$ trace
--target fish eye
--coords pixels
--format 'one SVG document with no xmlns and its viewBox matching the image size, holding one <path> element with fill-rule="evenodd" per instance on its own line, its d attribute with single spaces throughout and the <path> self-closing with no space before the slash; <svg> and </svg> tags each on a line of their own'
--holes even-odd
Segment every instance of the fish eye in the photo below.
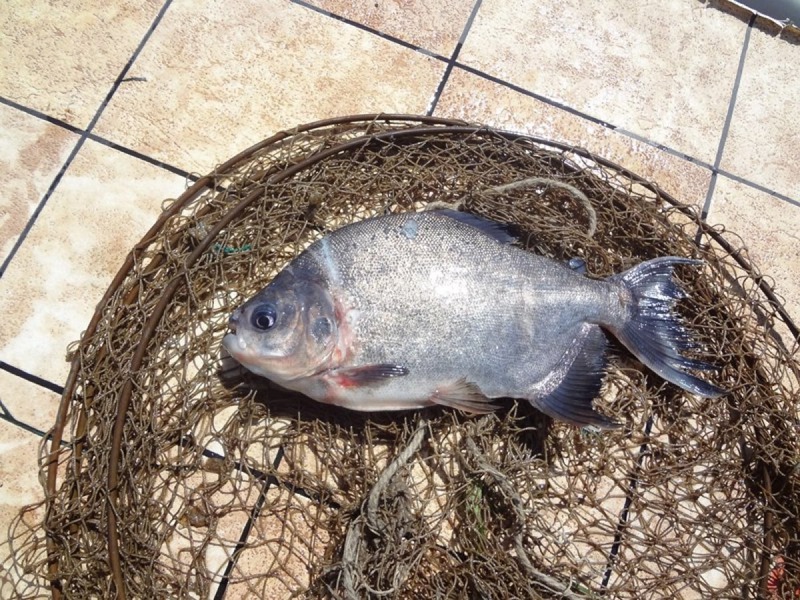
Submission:
<svg viewBox="0 0 800 600">
<path fill-rule="evenodd" d="M 277 317 L 277 312 L 274 306 L 270 304 L 264 304 L 254 311 L 251 317 L 251 323 L 256 329 L 265 331 L 271 328 L 275 325 Z"/>
</svg>

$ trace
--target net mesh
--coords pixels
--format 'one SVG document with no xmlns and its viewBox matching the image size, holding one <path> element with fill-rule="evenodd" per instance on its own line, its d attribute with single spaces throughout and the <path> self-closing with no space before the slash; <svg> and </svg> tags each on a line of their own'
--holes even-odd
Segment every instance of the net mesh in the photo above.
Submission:
<svg viewBox="0 0 800 600">
<path fill-rule="evenodd" d="M 385 115 L 336 119 L 283 132 L 242 153 L 165 205 L 164 215 L 131 252 L 72 354 L 73 365 L 55 427 L 40 449 L 45 502 L 22 510 L 10 529 L 11 554 L 0 572 L 0 596 L 11 598 L 241 598 L 412 598 L 791 598 L 800 587 L 798 406 L 800 383 L 796 329 L 738 237 L 710 226 L 648 181 L 576 148 L 453 121 Z M 487 218 L 517 226 L 521 247 L 562 260 L 581 257 L 592 277 L 607 277 L 646 259 L 667 255 L 703 258 L 705 266 L 678 272 L 690 296 L 679 308 L 701 343 L 703 357 L 721 368 L 709 378 L 732 391 L 713 401 L 686 394 L 653 375 L 617 347 L 597 406 L 624 427 L 601 435 L 552 421 L 523 402 L 506 401 L 497 413 L 472 418 L 443 408 L 391 414 L 356 413 L 324 406 L 248 375 L 220 352 L 231 310 L 262 287 L 306 245 L 340 225 L 389 211 L 419 210 L 432 203 L 448 203 Z"/>
</svg>

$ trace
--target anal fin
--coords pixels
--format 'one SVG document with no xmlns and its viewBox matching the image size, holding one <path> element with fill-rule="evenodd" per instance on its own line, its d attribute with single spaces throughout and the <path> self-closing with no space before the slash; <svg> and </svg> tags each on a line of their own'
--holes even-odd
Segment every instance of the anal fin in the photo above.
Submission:
<svg viewBox="0 0 800 600">
<path fill-rule="evenodd" d="M 557 386 L 545 396 L 533 400 L 533 404 L 543 412 L 555 418 L 580 427 L 591 425 L 607 429 L 619 427 L 619 425 L 594 410 L 591 402 L 599 393 L 605 373 L 607 340 L 599 326 L 586 324 L 583 328 L 583 341 L 576 351 L 569 352 L 564 357 L 567 361 L 572 355 L 572 362 L 566 374 Z"/>
<path fill-rule="evenodd" d="M 478 414 L 484 414 L 495 411 L 499 406 L 491 403 L 490 399 L 486 397 L 477 385 L 462 378 L 454 383 L 442 386 L 437 389 L 431 397 L 430 401 L 436 404 L 453 408 L 469 413 Z"/>
</svg>

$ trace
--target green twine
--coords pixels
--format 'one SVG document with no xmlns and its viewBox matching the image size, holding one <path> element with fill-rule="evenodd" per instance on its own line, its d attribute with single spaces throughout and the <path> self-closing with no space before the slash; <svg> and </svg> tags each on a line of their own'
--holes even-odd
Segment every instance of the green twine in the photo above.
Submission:
<svg viewBox="0 0 800 600">
<path fill-rule="evenodd" d="M 229 246 L 225 246 L 220 243 L 216 243 L 212 246 L 211 250 L 213 253 L 218 254 L 222 253 L 225 256 L 250 251 L 252 248 L 252 244 L 246 244 L 240 247 Z"/>
</svg>

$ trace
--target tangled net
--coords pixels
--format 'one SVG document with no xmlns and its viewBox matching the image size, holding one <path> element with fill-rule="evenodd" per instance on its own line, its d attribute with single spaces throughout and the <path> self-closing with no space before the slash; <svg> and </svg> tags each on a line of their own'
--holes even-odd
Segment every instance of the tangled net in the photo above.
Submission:
<svg viewBox="0 0 800 600">
<path fill-rule="evenodd" d="M 166 206 L 163 216 L 131 252 L 77 347 L 54 431 L 41 450 L 45 503 L 25 509 L 10 529 L 12 552 L 0 584 L 2 598 L 108 598 L 318 598 L 790 598 L 800 586 L 800 487 L 798 331 L 736 237 L 706 225 L 691 211 L 636 175 L 574 148 L 452 120 L 384 115 L 330 120 L 281 133 L 235 157 Z M 592 277 L 604 277 L 659 255 L 702 257 L 706 266 L 679 272 L 690 297 L 680 307 L 709 360 L 721 368 L 709 377 L 731 391 L 720 399 L 697 398 L 659 380 L 619 348 L 597 404 L 623 428 L 600 435 L 551 421 L 523 402 L 509 401 L 498 412 L 473 419 L 444 408 L 393 414 L 362 414 L 323 406 L 242 372 L 219 352 L 230 311 L 268 282 L 298 252 L 332 228 L 385 211 L 419 210 L 434 202 L 457 204 L 467 211 L 517 226 L 520 246 L 561 259 L 582 257 Z"/>
</svg>

